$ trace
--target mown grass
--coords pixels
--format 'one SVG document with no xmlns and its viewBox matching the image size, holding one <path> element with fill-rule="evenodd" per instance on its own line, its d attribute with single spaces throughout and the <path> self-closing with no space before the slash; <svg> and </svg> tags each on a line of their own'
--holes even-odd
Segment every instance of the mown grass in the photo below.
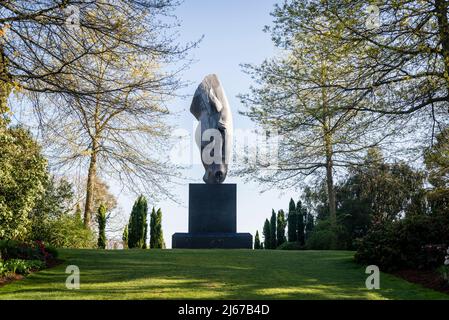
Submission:
<svg viewBox="0 0 449 320">
<path fill-rule="evenodd" d="M 64 264 L 31 275 L 24 280 L 15 282 L 0 288 L 0 299 L 449 299 L 448 295 L 421 287 L 388 274 L 381 274 L 381 290 L 366 290 L 365 285 L 365 268 L 353 263 L 353 252 L 331 251 L 290 251 L 248 250 L 138 250 L 112 251 L 90 250 L 61 250 L 61 258 L 65 260 Z M 65 285 L 67 275 L 65 271 L 67 265 L 76 265 L 80 268 L 81 278 L 81 290 L 68 290 Z"/>
</svg>

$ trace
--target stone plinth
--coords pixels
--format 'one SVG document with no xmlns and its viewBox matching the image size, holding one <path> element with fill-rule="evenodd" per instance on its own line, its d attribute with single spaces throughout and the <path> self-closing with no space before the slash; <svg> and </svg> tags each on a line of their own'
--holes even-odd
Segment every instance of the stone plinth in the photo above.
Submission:
<svg viewBox="0 0 449 320">
<path fill-rule="evenodd" d="M 239 248 L 252 249 L 252 235 L 248 233 L 237 233 L 237 212 L 236 184 L 189 184 L 189 233 L 175 233 L 172 238 L 172 248 L 189 248 L 193 249 L 210 248 L 219 248 L 234 249 Z"/>
</svg>

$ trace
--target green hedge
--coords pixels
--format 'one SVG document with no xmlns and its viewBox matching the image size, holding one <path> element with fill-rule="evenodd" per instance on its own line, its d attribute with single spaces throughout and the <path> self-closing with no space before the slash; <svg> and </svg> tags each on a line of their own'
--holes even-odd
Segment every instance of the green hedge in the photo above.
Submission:
<svg viewBox="0 0 449 320">
<path fill-rule="evenodd" d="M 304 246 L 301 246 L 299 242 L 285 242 L 276 248 L 279 250 L 303 250 L 304 248 Z"/>
<path fill-rule="evenodd" d="M 428 269 L 436 268 L 442 265 L 444 261 L 445 252 L 449 244 L 449 215 L 414 215 L 397 221 L 378 223 L 374 225 L 365 237 L 358 242 L 355 257 L 356 261 L 363 264 L 373 264 L 378 266 L 385 271 L 390 271 L 407 268 Z"/>
</svg>

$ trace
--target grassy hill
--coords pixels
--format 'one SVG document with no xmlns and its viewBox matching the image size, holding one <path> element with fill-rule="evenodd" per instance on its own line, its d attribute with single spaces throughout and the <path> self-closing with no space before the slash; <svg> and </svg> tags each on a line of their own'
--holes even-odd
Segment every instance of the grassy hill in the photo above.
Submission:
<svg viewBox="0 0 449 320">
<path fill-rule="evenodd" d="M 66 261 L 62 265 L 33 274 L 23 280 L 12 283 L 0 288 L 0 299 L 449 299 L 449 295 L 437 292 L 412 284 L 388 274 L 381 274 L 381 290 L 366 290 L 365 285 L 365 268 L 357 265 L 352 260 L 353 252 L 329 251 L 320 251 L 218 250 L 136 250 L 114 251 L 86 250 L 61 250 L 61 258 Z M 67 265 L 78 265 L 81 273 L 81 289 L 76 291 L 67 290 L 65 286 L 66 277 L 65 270 Z"/>
</svg>

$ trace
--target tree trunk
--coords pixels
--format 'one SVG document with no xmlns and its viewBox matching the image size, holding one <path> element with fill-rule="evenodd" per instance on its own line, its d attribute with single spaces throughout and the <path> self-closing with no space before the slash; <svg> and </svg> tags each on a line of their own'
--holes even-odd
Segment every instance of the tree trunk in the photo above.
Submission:
<svg viewBox="0 0 449 320">
<path fill-rule="evenodd" d="M 3 114 L 8 111 L 7 102 L 11 88 L 11 81 L 10 77 L 8 73 L 8 62 L 6 57 L 4 54 L 3 44 L 0 44 L 0 126 L 3 122 Z"/>
<path fill-rule="evenodd" d="M 337 249 L 337 233 L 336 200 L 336 196 L 334 187 L 333 176 L 333 159 L 332 138 L 332 134 L 328 132 L 325 136 L 326 160 L 326 179 L 328 199 L 329 213 L 330 220 L 332 232 L 332 240 L 330 246 L 331 249 Z"/>
<path fill-rule="evenodd" d="M 325 152 L 326 164 L 326 179 L 329 209 L 330 219 L 332 227 L 336 227 L 336 199 L 334 187 L 333 176 L 333 136 L 332 131 L 331 116 L 329 108 L 326 89 L 323 86 L 321 93 L 322 97 L 323 115 L 322 121 L 323 139 Z M 326 85 L 327 81 L 327 67 L 324 61 L 322 65 L 322 69 L 321 80 L 323 85 Z"/>
<path fill-rule="evenodd" d="M 327 191 L 328 195 L 330 219 L 332 226 L 336 227 L 336 198 L 333 179 L 333 165 L 332 156 L 327 156 L 326 159 L 326 175 Z"/>
<path fill-rule="evenodd" d="M 92 148 L 92 154 L 91 154 L 89 167 L 87 179 L 86 196 L 85 208 L 84 213 L 84 225 L 86 228 L 90 228 L 90 226 L 92 211 L 94 210 L 93 205 L 95 185 L 96 176 L 97 162 L 97 153 L 98 149 L 97 146 L 97 142 L 94 140 Z"/>
<path fill-rule="evenodd" d="M 337 224 L 336 211 L 336 198 L 333 179 L 333 140 L 332 125 L 331 121 L 332 117 L 332 113 L 329 108 L 327 96 L 327 92 L 325 88 L 328 79 L 327 74 L 327 68 L 326 61 L 323 59 L 321 79 L 323 87 L 321 92 L 322 96 L 323 117 L 322 118 L 323 141 L 324 145 L 325 158 L 327 193 L 328 197 L 329 215 L 332 232 L 332 237 L 330 245 L 331 249 L 336 249 L 337 243 L 337 237 L 336 228 Z"/>
<path fill-rule="evenodd" d="M 100 129 L 99 112 L 100 108 L 98 96 L 97 99 L 94 116 L 94 132 L 91 136 L 92 141 L 92 145 L 90 161 L 87 180 L 86 193 L 86 199 L 84 215 L 84 225 L 86 228 L 90 228 L 92 213 L 96 208 L 93 208 L 94 201 L 94 197 L 95 185 L 97 173 L 97 157 L 99 149 L 100 134 L 101 130 Z"/>
<path fill-rule="evenodd" d="M 437 16 L 438 23 L 438 27 L 442 49 L 442 54 L 444 59 L 445 73 L 446 73 L 445 77 L 447 89 L 449 94 L 449 33 L 448 8 L 449 6 L 446 0 L 435 0 L 435 9 Z"/>
</svg>

